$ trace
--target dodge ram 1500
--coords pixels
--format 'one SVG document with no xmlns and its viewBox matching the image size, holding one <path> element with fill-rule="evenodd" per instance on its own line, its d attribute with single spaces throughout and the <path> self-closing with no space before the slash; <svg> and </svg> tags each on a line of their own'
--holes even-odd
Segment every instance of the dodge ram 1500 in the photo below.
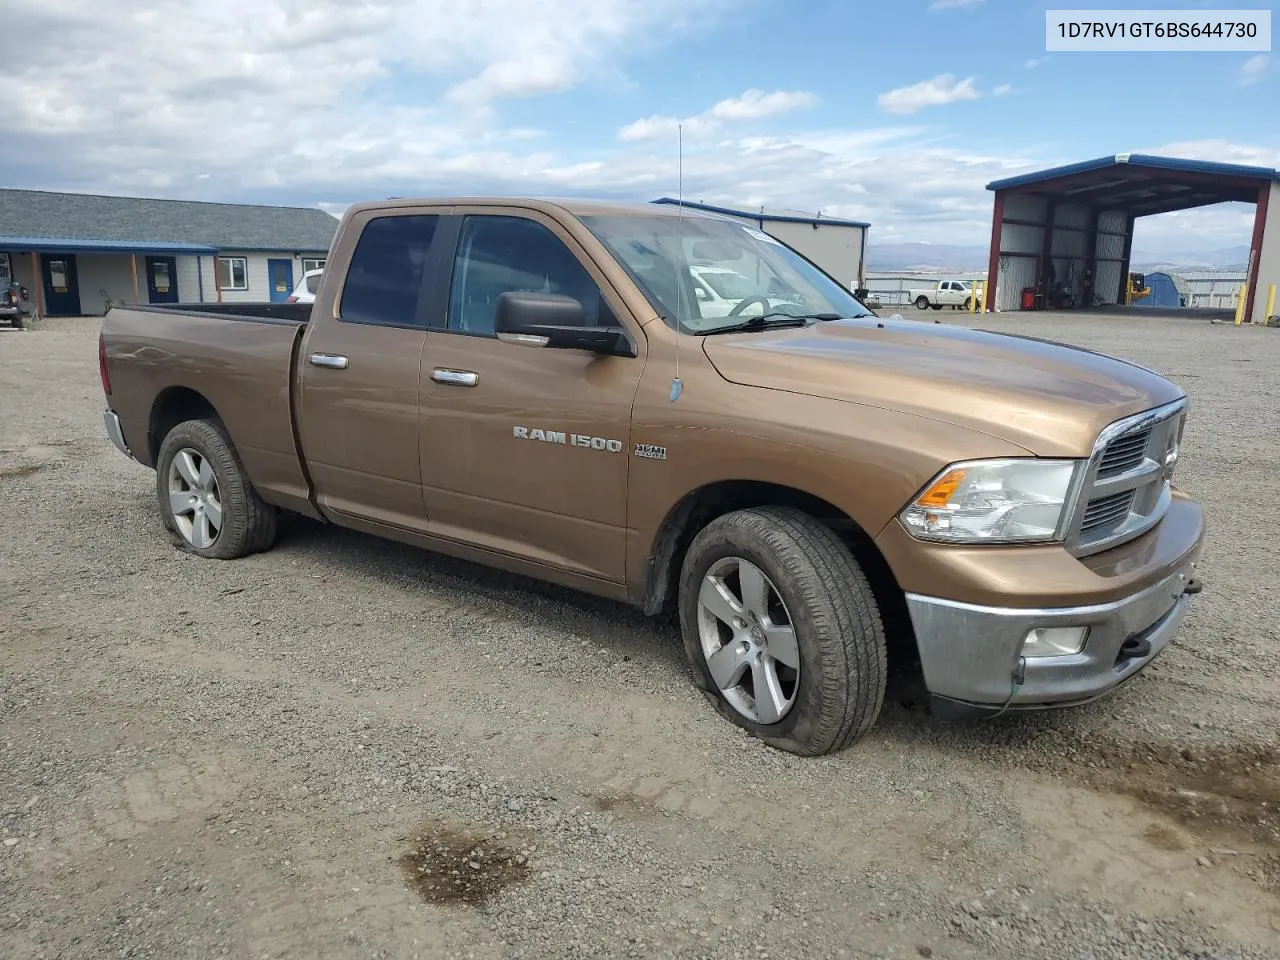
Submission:
<svg viewBox="0 0 1280 960">
<path fill-rule="evenodd" d="M 1187 607 L 1204 530 L 1201 507 L 1172 486 L 1189 401 L 1181 388 L 1149 370 L 1079 348 L 953 327 L 881 320 L 808 260 L 751 226 L 708 213 L 650 205 L 469 198 L 364 203 L 349 210 L 339 228 L 314 304 L 125 306 L 106 314 L 99 347 L 107 433 L 118 448 L 155 472 L 160 514 L 181 547 L 207 558 L 231 559 L 271 547 L 284 510 L 677 615 L 693 677 L 722 714 L 776 747 L 810 756 L 840 749 L 870 729 L 883 703 L 888 655 L 911 656 L 938 707 L 985 712 L 1085 703 L 1133 677 L 1166 647 Z M 734 275 L 732 306 L 703 313 L 693 266 Z"/>
</svg>

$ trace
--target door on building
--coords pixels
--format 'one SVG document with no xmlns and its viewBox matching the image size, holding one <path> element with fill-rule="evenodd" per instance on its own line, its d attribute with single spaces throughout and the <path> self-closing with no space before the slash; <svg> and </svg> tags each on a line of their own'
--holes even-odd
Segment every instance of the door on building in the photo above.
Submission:
<svg viewBox="0 0 1280 960">
<path fill-rule="evenodd" d="M 270 291 L 270 302 L 286 302 L 293 291 L 293 262 L 289 259 L 267 259 L 269 292 Z"/>
<path fill-rule="evenodd" d="M 40 256 L 45 314 L 51 316 L 79 316 L 82 312 L 79 292 L 75 256 L 68 254 L 45 254 Z"/>
<path fill-rule="evenodd" d="M 157 257 L 147 256 L 146 261 L 146 276 L 149 303 L 178 303 L 179 299 L 176 271 L 176 257 Z"/>
</svg>

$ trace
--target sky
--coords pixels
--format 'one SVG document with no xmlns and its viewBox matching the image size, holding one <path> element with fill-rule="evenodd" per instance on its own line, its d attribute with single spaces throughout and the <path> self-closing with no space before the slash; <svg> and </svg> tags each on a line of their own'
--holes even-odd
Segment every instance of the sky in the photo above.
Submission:
<svg viewBox="0 0 1280 960">
<path fill-rule="evenodd" d="M 4 0 L 7 47 L 39 52 L 7 57 L 4 133 L 0 137 L 0 186 L 325 207 L 336 214 L 356 200 L 394 196 L 459 194 L 586 195 L 645 201 L 678 192 L 677 124 L 683 124 L 683 185 L 686 198 L 739 207 L 781 207 L 871 221 L 870 244 L 911 241 L 985 245 L 990 235 L 991 179 L 1118 152 L 1141 152 L 1280 167 L 1280 56 L 1243 53 L 1045 53 L 1044 6 L 1018 0 L 362 0 Z M 1214 249 L 1248 242 L 1253 207 L 1230 206 L 1151 219 L 1139 225 L 1135 256 Z M 1243 4 L 1161 1 L 1159 7 L 1227 8 Z M 1094 8 L 1139 6 L 1093 0 Z"/>
</svg>

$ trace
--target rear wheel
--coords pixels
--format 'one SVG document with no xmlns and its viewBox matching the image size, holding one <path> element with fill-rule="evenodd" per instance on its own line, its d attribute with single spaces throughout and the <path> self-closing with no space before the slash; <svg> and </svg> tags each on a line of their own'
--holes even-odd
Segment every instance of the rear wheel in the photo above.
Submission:
<svg viewBox="0 0 1280 960">
<path fill-rule="evenodd" d="M 929 308 L 930 303 L 927 297 L 923 295 L 920 296 L 913 302 L 917 309 L 924 310 Z"/>
<path fill-rule="evenodd" d="M 157 493 L 165 526 L 177 536 L 181 547 L 200 556 L 218 559 L 233 559 L 269 548 L 276 538 L 277 510 L 263 501 L 252 486 L 220 420 L 190 420 L 176 425 L 163 440 L 157 461 Z"/>
<path fill-rule="evenodd" d="M 803 512 L 789 508 L 763 508 L 733 512 L 712 522 L 696 536 L 685 557 L 680 586 L 680 618 L 685 647 L 695 680 L 723 716 L 775 747 L 805 756 L 839 751 L 863 735 L 874 722 L 883 703 L 886 665 L 885 639 L 879 612 L 867 581 L 848 549 L 830 529 Z"/>
</svg>

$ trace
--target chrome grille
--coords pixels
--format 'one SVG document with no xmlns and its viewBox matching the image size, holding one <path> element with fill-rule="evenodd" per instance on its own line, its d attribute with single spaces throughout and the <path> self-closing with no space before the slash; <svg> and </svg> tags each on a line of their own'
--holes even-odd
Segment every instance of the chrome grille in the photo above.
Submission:
<svg viewBox="0 0 1280 960">
<path fill-rule="evenodd" d="M 1117 422 L 1104 429 L 1098 438 L 1080 486 L 1068 535 L 1068 545 L 1078 556 L 1096 553 L 1135 538 L 1153 527 L 1168 509 L 1171 497 L 1170 478 L 1178 455 L 1187 404 L 1186 398 Z"/>
<path fill-rule="evenodd" d="M 1125 472 L 1141 464 L 1146 456 L 1152 430 L 1148 428 L 1118 438 L 1107 445 L 1102 457 L 1098 472 L 1098 477 L 1106 477 Z"/>
<path fill-rule="evenodd" d="M 1123 492 L 1089 501 L 1084 514 L 1080 528 L 1082 533 L 1090 531 L 1124 518 L 1130 513 L 1135 494 L 1133 490 Z"/>
</svg>

